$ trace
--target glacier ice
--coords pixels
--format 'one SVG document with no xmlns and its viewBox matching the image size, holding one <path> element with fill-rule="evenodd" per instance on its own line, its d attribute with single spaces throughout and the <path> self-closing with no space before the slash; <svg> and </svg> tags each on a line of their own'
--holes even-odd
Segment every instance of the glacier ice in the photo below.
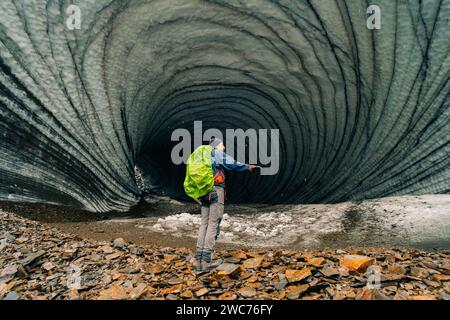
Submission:
<svg viewBox="0 0 450 320">
<path fill-rule="evenodd" d="M 89 1 L 1 0 L 0 10 L 0 200 L 56 203 L 95 211 L 126 210 L 139 201 L 141 190 L 135 181 L 135 166 L 144 170 L 151 191 L 161 195 L 181 198 L 184 167 L 170 164 L 171 133 L 176 127 L 192 130 L 193 120 L 202 120 L 205 128 L 280 128 L 280 172 L 273 176 L 234 175 L 228 181 L 229 201 L 265 203 L 329 203 L 394 195 L 450 193 L 450 81 L 449 28 L 450 0 L 379 0 L 382 20 L 380 31 L 366 28 L 368 1 L 310 0 L 250 1 L 220 0 L 165 0 Z M 81 19 L 80 30 L 66 28 L 67 7 L 74 3 L 80 7 Z"/>
</svg>

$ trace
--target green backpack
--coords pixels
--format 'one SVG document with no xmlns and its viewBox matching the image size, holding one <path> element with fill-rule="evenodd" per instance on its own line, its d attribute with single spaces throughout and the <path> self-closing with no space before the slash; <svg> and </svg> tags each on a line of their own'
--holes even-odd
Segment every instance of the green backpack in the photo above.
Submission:
<svg viewBox="0 0 450 320">
<path fill-rule="evenodd" d="M 188 196 L 196 200 L 208 194 L 214 188 L 214 181 L 212 167 L 212 158 L 211 160 L 212 147 L 208 145 L 203 145 L 199 147 L 189 156 L 186 167 L 186 175 L 184 183 L 184 190 Z"/>
</svg>

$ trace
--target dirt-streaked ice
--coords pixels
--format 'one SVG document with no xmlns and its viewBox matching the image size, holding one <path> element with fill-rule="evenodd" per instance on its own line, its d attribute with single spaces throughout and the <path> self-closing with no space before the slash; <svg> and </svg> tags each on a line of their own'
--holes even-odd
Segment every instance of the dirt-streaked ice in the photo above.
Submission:
<svg viewBox="0 0 450 320">
<path fill-rule="evenodd" d="M 302 247 L 341 246 L 404 245 L 409 246 L 450 248 L 450 195 L 427 195 L 425 196 L 414 196 L 392 197 L 361 202 L 348 202 L 331 205 L 304 205 L 274 206 L 263 209 L 254 209 L 249 212 L 248 207 L 242 207 L 246 213 L 239 213 L 239 207 L 233 206 L 229 214 L 226 205 L 218 242 L 259 247 Z M 135 223 L 138 228 L 161 234 L 163 236 L 196 238 L 201 219 L 200 214 L 185 213 L 162 216 L 150 216 L 140 219 L 131 219 L 111 220 L 106 223 Z"/>
</svg>

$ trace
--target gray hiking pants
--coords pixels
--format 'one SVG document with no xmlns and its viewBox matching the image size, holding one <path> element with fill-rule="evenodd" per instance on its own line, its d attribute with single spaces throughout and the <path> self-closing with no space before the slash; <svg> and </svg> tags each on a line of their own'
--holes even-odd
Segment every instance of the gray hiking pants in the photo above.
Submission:
<svg viewBox="0 0 450 320">
<path fill-rule="evenodd" d="M 211 262 L 215 244 L 220 232 L 220 223 L 223 217 L 224 209 L 224 188 L 215 186 L 208 196 L 201 199 L 202 204 L 201 211 L 201 224 L 197 244 L 196 259 Z"/>
</svg>

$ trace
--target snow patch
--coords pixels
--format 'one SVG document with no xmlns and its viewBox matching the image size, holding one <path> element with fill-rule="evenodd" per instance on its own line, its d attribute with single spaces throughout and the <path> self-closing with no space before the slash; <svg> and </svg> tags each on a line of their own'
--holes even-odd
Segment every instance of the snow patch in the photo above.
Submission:
<svg viewBox="0 0 450 320">
<path fill-rule="evenodd" d="M 435 196 L 411 196 L 395 197 L 365 201 L 361 203 L 348 202 L 329 205 L 293 205 L 287 210 L 264 212 L 255 211 L 251 213 L 241 214 L 234 214 L 224 213 L 220 227 L 221 233 L 217 242 L 258 247 L 306 247 L 342 245 L 398 245 L 436 243 L 440 245 L 450 242 L 450 195 L 437 195 Z M 196 240 L 201 222 L 200 214 L 183 213 L 163 216 L 151 216 L 139 219 L 137 226 L 161 234 L 166 237 L 192 238 Z M 132 219 L 110 220 L 109 223 L 133 222 L 133 218 Z"/>
</svg>

